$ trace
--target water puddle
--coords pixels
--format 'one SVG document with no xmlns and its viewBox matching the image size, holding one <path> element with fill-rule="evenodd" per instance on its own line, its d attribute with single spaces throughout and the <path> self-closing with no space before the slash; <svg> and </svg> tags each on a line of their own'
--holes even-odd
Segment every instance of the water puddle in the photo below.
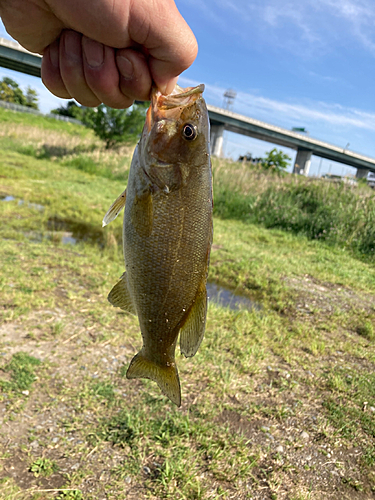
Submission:
<svg viewBox="0 0 375 500">
<path fill-rule="evenodd" d="M 43 205 L 35 203 L 29 202 L 25 202 L 25 200 L 21 199 L 19 200 L 18 201 L 18 206 L 20 206 L 24 205 L 28 207 L 39 211 L 43 211 L 45 207 Z M 14 201 L 17 199 L 13 196 L 9 195 L 1 195 L 0 197 L 0 201 L 7 202 Z"/>
<path fill-rule="evenodd" d="M 212 282 L 208 282 L 206 286 L 207 290 L 208 298 L 209 302 L 214 303 L 223 307 L 227 307 L 233 310 L 250 310 L 254 309 L 259 310 L 263 307 L 258 303 L 251 300 L 246 297 L 236 294 L 232 291 L 224 287 L 218 285 Z"/>
<path fill-rule="evenodd" d="M 77 242 L 77 238 L 75 238 L 71 232 L 66 232 L 61 234 L 61 240 L 62 244 L 66 244 L 75 245 Z"/>
<path fill-rule="evenodd" d="M 61 219 L 57 217 L 55 217 L 48 219 L 47 224 L 50 234 L 53 234 L 55 238 L 59 238 L 62 243 L 74 245 L 81 241 L 93 244 L 97 244 L 102 248 L 104 245 L 104 234 L 101 227 L 95 228 L 92 225 L 68 219 Z"/>
<path fill-rule="evenodd" d="M 22 199 L 18 201 L 18 206 L 20 206 L 24 205 L 28 207 L 39 211 L 43 211 L 45 207 L 43 205 L 35 203 L 27 202 L 26 202 Z"/>
</svg>

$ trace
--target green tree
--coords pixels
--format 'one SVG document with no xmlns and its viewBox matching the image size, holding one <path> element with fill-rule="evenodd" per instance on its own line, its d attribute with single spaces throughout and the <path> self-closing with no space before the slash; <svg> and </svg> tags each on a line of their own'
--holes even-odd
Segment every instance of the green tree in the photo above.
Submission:
<svg viewBox="0 0 375 500">
<path fill-rule="evenodd" d="M 74 118 L 80 120 L 82 119 L 82 107 L 77 105 L 74 100 L 73 102 L 73 100 L 67 102 L 66 106 L 63 106 L 63 105 L 58 108 L 51 110 L 51 113 L 69 117 Z"/>
<path fill-rule="evenodd" d="M 36 91 L 29 86 L 28 86 L 26 90 L 26 97 L 25 95 L 26 102 L 26 106 L 37 110 L 39 109 L 38 100 L 38 95 Z"/>
<path fill-rule="evenodd" d="M 38 95 L 36 91 L 29 86 L 27 87 L 25 95 L 17 82 L 8 77 L 4 77 L 0 82 L 0 100 L 25 106 L 30 107 L 34 109 L 38 109 Z"/>
<path fill-rule="evenodd" d="M 85 108 L 83 112 L 82 120 L 85 125 L 93 129 L 95 134 L 106 143 L 106 149 L 114 147 L 117 143 L 131 142 L 136 141 L 141 133 L 145 119 L 146 111 L 148 107 L 148 103 L 134 104 L 130 109 L 114 109 L 102 104 L 96 108 Z"/>
<path fill-rule="evenodd" d="M 273 169 L 279 172 L 284 171 L 289 165 L 289 161 L 291 161 L 291 157 L 290 157 L 285 153 L 280 150 L 277 150 L 277 148 L 273 148 L 272 150 L 266 153 L 266 157 L 262 159 L 261 164 L 263 168 L 268 169 Z"/>
<path fill-rule="evenodd" d="M 26 105 L 27 102 L 22 90 L 16 82 L 10 78 L 4 77 L 0 82 L 0 99 L 8 102 L 22 105 Z"/>
</svg>

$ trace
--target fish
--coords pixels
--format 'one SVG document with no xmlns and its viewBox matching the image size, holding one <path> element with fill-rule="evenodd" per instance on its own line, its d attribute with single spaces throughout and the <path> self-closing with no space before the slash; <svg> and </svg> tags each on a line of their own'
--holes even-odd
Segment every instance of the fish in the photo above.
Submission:
<svg viewBox="0 0 375 500">
<path fill-rule="evenodd" d="M 181 389 L 175 354 L 178 337 L 181 353 L 186 357 L 195 356 L 204 336 L 207 312 L 207 294 L 206 287 L 213 234 L 213 203 L 208 111 L 203 96 L 204 84 L 195 87 L 181 88 L 178 84 L 170 95 L 163 95 L 156 88 L 152 89 L 150 106 L 147 112 L 143 130 L 133 155 L 126 189 L 113 203 L 104 217 L 103 226 L 115 219 L 124 207 L 123 244 L 125 272 L 108 295 L 109 302 L 113 305 L 138 316 L 143 344 L 140 350 L 131 361 L 126 374 L 127 379 L 146 378 L 156 382 L 162 392 L 177 406 L 181 406 Z"/>
</svg>

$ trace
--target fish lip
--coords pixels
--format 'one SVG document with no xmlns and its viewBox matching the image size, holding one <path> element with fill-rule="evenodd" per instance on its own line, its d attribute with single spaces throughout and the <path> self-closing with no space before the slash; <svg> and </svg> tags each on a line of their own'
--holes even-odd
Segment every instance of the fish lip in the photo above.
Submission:
<svg viewBox="0 0 375 500">
<path fill-rule="evenodd" d="M 150 116 L 151 122 L 153 122 L 164 117 L 165 111 L 172 110 L 172 109 L 185 107 L 192 104 L 202 96 L 200 95 L 204 92 L 205 86 L 203 83 L 195 87 L 190 87 L 183 89 L 177 85 L 172 93 L 168 95 L 164 95 L 154 87 L 151 94 L 151 104 L 152 116 Z"/>
<path fill-rule="evenodd" d="M 178 107 L 185 106 L 192 103 L 197 100 L 204 91 L 205 87 L 203 83 L 195 87 L 190 87 L 183 89 L 177 85 L 174 90 L 170 95 L 162 95 L 159 91 L 154 94 L 155 103 L 159 109 L 172 109 Z"/>
</svg>

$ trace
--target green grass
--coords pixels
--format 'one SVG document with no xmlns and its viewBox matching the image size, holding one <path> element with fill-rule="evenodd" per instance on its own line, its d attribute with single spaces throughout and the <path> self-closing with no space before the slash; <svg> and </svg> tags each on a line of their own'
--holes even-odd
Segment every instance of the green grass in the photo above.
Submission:
<svg viewBox="0 0 375 500">
<path fill-rule="evenodd" d="M 323 241 L 334 247 L 346 249 L 356 255 L 374 262 L 375 250 L 375 199 L 373 190 L 363 185 L 356 186 L 311 179 L 307 179 L 302 176 L 278 175 L 260 171 L 250 166 L 235 164 L 226 168 L 219 162 L 214 162 L 215 184 L 215 213 L 223 219 L 236 219 L 263 225 L 268 228 L 277 228 L 315 240 Z M 257 179 L 252 189 L 242 183 L 252 176 Z"/>
<path fill-rule="evenodd" d="M 161 394 L 157 386 L 149 380 L 128 380 L 124 377 L 130 360 L 142 345 L 137 320 L 110 306 L 105 297 L 124 270 L 121 243 L 121 217 L 102 230 L 101 221 L 110 204 L 125 189 L 131 150 L 106 151 L 96 139 L 78 130 L 75 135 L 49 121 L 11 121 L 12 113 L 3 122 L 0 108 L 0 195 L 14 196 L 14 201 L 0 201 L 1 228 L 0 296 L 0 499 L 61 498 L 74 500 L 125 499 L 134 494 L 143 499 L 284 498 L 370 498 L 375 488 L 374 370 L 375 272 L 372 260 L 351 247 L 313 236 L 305 229 L 323 209 L 320 186 L 286 177 L 280 180 L 237 164 L 215 161 L 215 227 L 209 279 L 251 299 L 259 308 L 235 311 L 210 303 L 204 340 L 194 359 L 176 355 L 182 386 L 182 407 L 178 409 Z M 292 214 L 296 192 L 302 201 L 318 199 L 314 209 L 300 205 L 302 225 L 298 231 L 256 220 L 248 215 L 255 205 L 272 199 L 272 188 L 279 203 L 280 190 L 286 192 L 284 200 Z M 353 194 L 331 186 L 324 191 L 330 211 L 326 217 L 336 217 L 330 196 L 349 204 Z M 336 222 L 339 228 L 345 208 L 339 209 Z M 77 239 L 75 245 L 64 243 L 68 235 Z M 301 437 L 302 430 L 308 433 L 308 440 Z M 365 189 L 366 200 L 373 201 Z"/>
<path fill-rule="evenodd" d="M 84 137 L 89 134 L 93 134 L 88 129 L 80 125 L 51 118 L 45 116 L 35 115 L 31 113 L 22 113 L 3 108 L 0 108 L 0 124 L 8 126 L 14 126 L 19 125 L 31 127 L 38 129 L 45 129 L 49 131 L 56 131 L 60 133 L 71 135 L 79 135 L 80 137 Z"/>
<path fill-rule="evenodd" d="M 20 392 L 29 390 L 36 379 L 35 368 L 41 364 L 40 360 L 21 351 L 13 355 L 11 361 L 3 367 L 3 371 L 10 374 L 10 381 L 0 379 L 0 388 L 8 392 Z"/>
<path fill-rule="evenodd" d="M 32 472 L 33 473 L 35 477 L 43 476 L 44 477 L 48 477 L 58 470 L 57 464 L 53 461 L 47 458 L 45 458 L 41 457 L 33 461 L 31 465 L 30 466 L 30 472 Z"/>
</svg>

